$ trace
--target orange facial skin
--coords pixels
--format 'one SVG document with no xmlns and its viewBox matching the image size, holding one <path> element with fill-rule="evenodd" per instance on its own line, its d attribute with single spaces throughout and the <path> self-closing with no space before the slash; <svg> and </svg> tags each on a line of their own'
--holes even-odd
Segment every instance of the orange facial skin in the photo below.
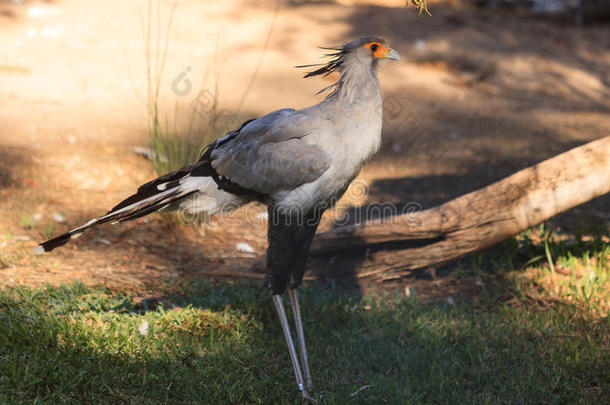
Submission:
<svg viewBox="0 0 610 405">
<path fill-rule="evenodd" d="M 390 52 L 390 48 L 378 42 L 371 42 L 364 45 L 364 46 L 370 50 L 372 54 L 375 58 L 386 58 Z"/>
</svg>

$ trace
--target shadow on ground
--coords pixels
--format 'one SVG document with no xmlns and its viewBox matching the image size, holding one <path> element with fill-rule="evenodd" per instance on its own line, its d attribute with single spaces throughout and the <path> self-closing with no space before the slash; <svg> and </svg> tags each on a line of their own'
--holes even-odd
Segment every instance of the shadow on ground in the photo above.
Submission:
<svg viewBox="0 0 610 405">
<path fill-rule="evenodd" d="M 35 184 L 35 180 L 29 177 L 33 171 L 35 165 L 32 156 L 32 151 L 22 147 L 13 147 L 4 145 L 0 145 L 0 193 L 6 189 L 12 188 L 17 189 L 28 185 L 31 186 Z"/>
</svg>

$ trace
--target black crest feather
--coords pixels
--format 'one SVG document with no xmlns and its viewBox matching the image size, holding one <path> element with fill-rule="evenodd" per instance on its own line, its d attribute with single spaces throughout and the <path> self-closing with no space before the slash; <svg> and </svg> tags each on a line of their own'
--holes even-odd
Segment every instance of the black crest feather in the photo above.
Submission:
<svg viewBox="0 0 610 405">
<path fill-rule="evenodd" d="M 326 76 L 340 68 L 345 61 L 345 58 L 347 54 L 358 47 L 370 42 L 376 41 L 385 45 L 387 43 L 382 38 L 374 36 L 364 36 L 343 45 L 331 47 L 320 47 L 320 49 L 335 51 L 330 53 L 327 53 L 323 56 L 332 58 L 329 62 L 325 63 L 295 66 L 298 68 L 307 68 L 317 66 L 322 66 L 318 69 L 307 73 L 304 77 L 305 78 L 322 75 L 322 76 Z"/>
<path fill-rule="evenodd" d="M 295 66 L 298 68 L 305 68 L 317 66 L 323 66 L 316 70 L 307 73 L 303 76 L 306 78 L 321 75 L 326 76 L 335 71 L 337 71 L 344 62 L 344 57 L 347 52 L 343 47 L 340 48 L 322 48 L 320 49 L 333 50 L 338 51 L 333 53 L 328 53 L 323 56 L 328 57 L 332 58 L 329 62 L 325 63 L 317 64 L 303 65 Z"/>
</svg>

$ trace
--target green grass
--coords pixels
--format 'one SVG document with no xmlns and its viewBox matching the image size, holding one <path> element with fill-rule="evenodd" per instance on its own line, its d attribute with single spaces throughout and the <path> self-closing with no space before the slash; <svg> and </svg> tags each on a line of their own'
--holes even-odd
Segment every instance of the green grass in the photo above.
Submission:
<svg viewBox="0 0 610 405">
<path fill-rule="evenodd" d="M 5 288 L 0 295 L 0 403 L 87 404 L 91 403 L 128 404 L 255 403 L 299 403 L 285 344 L 268 293 L 253 285 L 217 285 L 195 282 L 177 293 L 166 295 L 165 303 L 154 307 L 136 301 L 128 294 L 102 288 L 89 288 L 77 283 L 71 286 L 36 288 Z M 477 404 L 512 403 L 608 403 L 610 399 L 610 355 L 608 337 L 609 317 L 590 319 L 577 305 L 557 304 L 543 310 L 515 303 L 491 300 L 483 305 L 425 303 L 397 294 L 353 295 L 338 289 L 315 286 L 302 289 L 306 331 L 316 391 L 326 404 L 433 403 Z M 144 320 L 150 325 L 146 336 L 138 331 Z"/>
<path fill-rule="evenodd" d="M 578 233 L 574 235 L 558 234 L 545 223 L 493 247 L 479 254 L 467 257 L 447 269 L 461 279 L 473 278 L 489 281 L 482 288 L 482 295 L 487 299 L 508 299 L 545 301 L 549 304 L 560 301 L 578 306 L 588 316 L 604 316 L 610 312 L 610 242 L 610 229 L 601 224 L 587 224 L 585 235 Z"/>
</svg>

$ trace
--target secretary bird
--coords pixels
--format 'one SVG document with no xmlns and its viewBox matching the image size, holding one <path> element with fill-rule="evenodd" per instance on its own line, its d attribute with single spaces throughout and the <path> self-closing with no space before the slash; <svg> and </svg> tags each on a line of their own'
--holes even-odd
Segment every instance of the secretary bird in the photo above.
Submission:
<svg viewBox="0 0 610 405">
<path fill-rule="evenodd" d="M 81 235 L 87 229 L 105 222 L 117 223 L 137 218 L 160 210 L 182 210 L 209 215 L 228 211 L 255 200 L 268 205 L 268 244 L 265 285 L 270 288 L 288 348 L 297 385 L 305 400 L 315 402 L 308 393 L 312 380 L 307 356 L 297 290 L 302 280 L 310 247 L 323 212 L 338 200 L 369 158 L 380 148 L 382 123 L 382 91 L 377 76 L 378 65 L 382 59 L 400 60 L 399 54 L 380 37 L 363 37 L 337 47 L 323 48 L 335 51 L 325 55 L 332 58 L 328 63 L 298 67 L 321 66 L 303 77 L 324 76 L 336 71 L 341 73 L 339 80 L 325 89 L 331 91 L 324 101 L 302 110 L 281 109 L 259 118 L 246 121 L 237 129 L 207 146 L 198 161 L 140 186 L 137 192 L 118 204 L 107 213 L 36 247 L 38 253 L 50 251 Z M 299 362 L 281 296 L 287 289 L 294 317 L 300 358 Z"/>
</svg>

